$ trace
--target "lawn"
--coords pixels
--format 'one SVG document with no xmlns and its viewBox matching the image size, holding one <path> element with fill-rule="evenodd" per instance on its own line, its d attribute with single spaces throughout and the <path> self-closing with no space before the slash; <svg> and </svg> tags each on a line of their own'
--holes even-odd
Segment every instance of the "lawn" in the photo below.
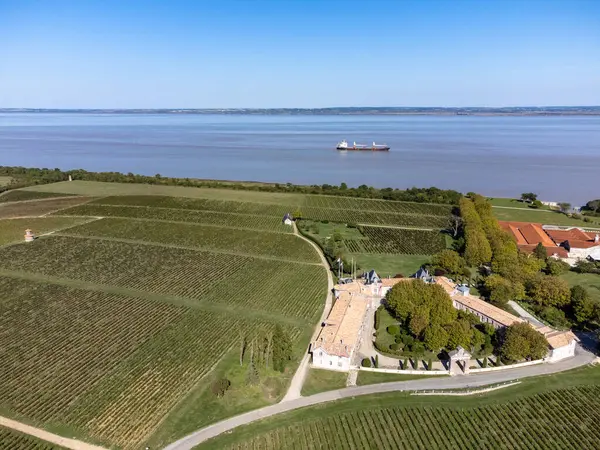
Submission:
<svg viewBox="0 0 600 450">
<path fill-rule="evenodd" d="M 289 233 L 255 230 L 261 223 L 281 227 L 279 218 L 250 213 L 238 214 L 163 208 L 155 209 L 193 215 L 192 223 L 111 217 L 92 221 L 33 241 L 0 248 L 0 346 L 2 353 L 0 393 L 0 413 L 64 435 L 123 449 L 144 448 L 150 441 L 155 449 L 197 428 L 241 412 L 279 401 L 284 395 L 322 311 L 327 287 L 326 273 L 311 245 Z M 7 241 L 20 240 L 27 226 L 38 233 L 91 221 L 93 215 L 83 207 L 70 209 L 88 217 L 58 215 L 41 218 L 0 220 Z M 291 342 L 292 358 L 283 374 L 272 369 L 273 352 L 269 343 L 278 324 Z M 0 211 L 17 205 L 22 216 L 40 212 L 40 203 L 46 211 L 68 206 L 83 199 L 66 198 L 3 204 Z M 210 386 L 217 377 L 227 377 L 232 385 L 223 398 L 216 398 Z M 213 214 L 248 218 L 237 220 L 234 227 L 216 225 Z M 93 205 L 88 208 L 125 208 L 150 210 L 150 218 L 153 207 Z"/>
<path fill-rule="evenodd" d="M 396 382 L 413 380 L 418 379 L 431 378 L 427 375 L 412 375 L 365 371 L 361 369 L 358 374 L 357 383 L 358 386 L 364 385 L 384 383 L 391 382 Z M 442 377 L 445 375 L 432 375 L 438 377 Z"/>
<path fill-rule="evenodd" d="M 320 369 L 311 368 L 308 373 L 302 389 L 302 396 L 308 396 L 322 392 L 331 390 L 340 389 L 346 387 L 346 383 L 348 375 L 346 372 L 339 372 Z"/>
<path fill-rule="evenodd" d="M 526 209 L 530 210 L 535 209 L 530 207 L 530 203 L 523 202 L 517 199 L 507 198 L 488 198 L 488 201 L 494 206 L 515 208 L 519 208 Z M 550 210 L 549 206 L 543 205 L 536 210 Z"/>
<path fill-rule="evenodd" d="M 494 214 L 498 220 L 503 221 L 532 222 L 547 225 L 572 226 L 587 227 L 599 227 L 598 219 L 592 219 L 594 222 L 585 222 L 582 220 L 572 218 L 559 212 L 528 209 L 514 209 L 494 208 L 493 210 Z"/>
<path fill-rule="evenodd" d="M 381 277 L 391 277 L 400 274 L 406 277 L 413 275 L 422 265 L 430 261 L 431 256 L 425 255 L 409 255 L 399 254 L 395 255 L 383 254 L 355 253 L 351 253 L 348 255 L 350 258 L 354 257 L 361 269 L 367 271 L 374 268 Z"/>
<path fill-rule="evenodd" d="M 275 416 L 234 430 L 200 445 L 197 449 L 235 449 L 340 448 L 383 449 L 405 448 L 409 449 L 438 448 L 536 448 L 569 449 L 596 448 L 600 437 L 600 428 L 596 425 L 600 419 L 600 367 L 586 367 L 561 374 L 525 379 L 519 385 L 477 396 L 461 397 L 415 397 L 407 393 L 397 392 L 344 399 Z"/>
<path fill-rule="evenodd" d="M 600 303 L 600 275 L 596 274 L 581 274 L 574 272 L 568 272 L 560 276 L 569 282 L 570 286 L 579 285 L 583 286 L 589 292 L 590 296 Z"/>
</svg>

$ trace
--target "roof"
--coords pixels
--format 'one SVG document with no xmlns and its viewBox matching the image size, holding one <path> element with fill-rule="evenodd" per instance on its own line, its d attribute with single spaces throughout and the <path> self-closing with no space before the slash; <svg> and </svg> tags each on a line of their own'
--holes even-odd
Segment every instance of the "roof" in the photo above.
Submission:
<svg viewBox="0 0 600 450">
<path fill-rule="evenodd" d="M 559 229 L 545 229 L 546 233 L 553 239 L 555 243 L 559 245 L 563 243 L 568 242 L 569 247 L 574 248 L 590 248 L 598 246 L 600 247 L 600 243 L 595 241 L 595 234 L 587 233 L 579 228 L 574 227 L 565 230 Z"/>
<path fill-rule="evenodd" d="M 536 332 L 537 331 L 543 334 L 551 348 L 555 349 L 569 345 L 573 340 L 580 341 L 571 331 L 561 331 L 555 330 L 547 326 L 542 327 L 536 328 Z"/>
<path fill-rule="evenodd" d="M 539 223 L 517 222 L 510 222 L 500 221 L 499 223 L 502 228 L 510 233 L 516 241 L 520 250 L 528 252 L 532 252 L 540 242 L 546 250 L 547 257 L 556 255 L 563 258 L 569 257 L 568 252 L 565 248 L 559 247 L 558 243 L 553 240 L 546 229 Z"/>
<path fill-rule="evenodd" d="M 600 261 L 600 248 L 595 249 L 591 250 L 588 256 L 592 259 L 596 261 Z"/>
<path fill-rule="evenodd" d="M 518 322 L 524 322 L 524 320 L 509 313 L 491 304 L 472 295 L 463 295 L 459 294 L 454 283 L 452 283 L 447 277 L 436 277 L 436 283 L 441 285 L 455 302 L 463 305 L 493 320 L 503 326 L 509 326 Z"/>
<path fill-rule="evenodd" d="M 333 307 L 313 346 L 313 351 L 317 349 L 322 349 L 330 355 L 335 355 L 345 357 L 349 357 L 357 343 L 359 336 L 359 331 L 363 322 L 368 303 L 367 298 L 363 295 L 354 292 L 346 291 L 339 291 L 339 297 L 335 302 Z"/>
</svg>

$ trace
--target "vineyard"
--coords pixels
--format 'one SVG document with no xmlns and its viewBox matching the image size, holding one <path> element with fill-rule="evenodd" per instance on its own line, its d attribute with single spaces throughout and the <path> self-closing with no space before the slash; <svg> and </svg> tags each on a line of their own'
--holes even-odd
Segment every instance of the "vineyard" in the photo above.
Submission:
<svg viewBox="0 0 600 450">
<path fill-rule="evenodd" d="M 263 450 L 290 449 L 429 449 L 526 449 L 539 450 L 552 449 L 563 450 L 596 449 L 600 440 L 600 430 L 597 425 L 600 420 L 600 386 L 556 390 L 500 403 L 490 403 L 479 406 L 461 407 L 459 401 L 457 406 L 402 406 L 361 408 L 361 399 L 356 399 L 352 405 L 337 412 L 335 405 L 327 406 L 325 411 L 312 409 L 313 415 L 308 414 L 304 420 L 293 421 L 291 425 L 277 427 L 266 424 L 254 424 L 255 430 L 260 425 L 271 430 L 260 433 L 253 432 L 253 424 L 237 434 L 220 437 L 199 446 L 198 449 L 259 449 Z M 314 415 L 322 416 L 315 420 Z"/>
<path fill-rule="evenodd" d="M 246 334 L 272 329 L 273 323 L 245 320 L 138 298 L 92 292 L 43 283 L 29 283 L 16 279 L 0 277 L 0 292 L 12 292 L 11 297 L 3 297 L 2 307 L 6 312 L 0 317 L 0 330 L 12 330 L 0 335 L 3 363 L 0 367 L 2 407 L 40 422 L 59 422 L 84 430 L 99 440 L 129 447 L 147 437 L 165 415 L 210 369 L 239 339 L 237 329 Z M 291 328 L 293 340 L 298 338 L 300 330 Z"/>
<path fill-rule="evenodd" d="M 35 438 L 31 436 L 23 434 L 7 428 L 0 427 L 0 450 L 67 450 L 63 448 Z"/>
<path fill-rule="evenodd" d="M 0 221 L 0 246 L 12 242 L 18 242 L 23 241 L 24 232 L 28 227 L 37 235 L 55 230 L 58 230 L 79 224 L 87 220 L 83 218 L 57 217 L 44 217 L 42 218 L 12 219 L 7 219 Z"/>
<path fill-rule="evenodd" d="M 68 230 L 68 234 L 73 235 L 117 238 L 199 248 L 206 250 L 219 250 L 257 256 L 269 256 L 299 262 L 319 263 L 320 259 L 315 250 L 298 237 L 290 234 L 277 233 L 238 229 L 224 229 L 217 227 L 186 223 L 176 223 L 168 224 L 146 220 L 136 220 L 116 218 L 106 218 L 88 223 Z"/>
<path fill-rule="evenodd" d="M 15 218 L 27 216 L 38 216 L 50 213 L 84 203 L 90 200 L 89 198 L 72 196 L 57 199 L 35 200 L 24 202 L 12 202 L 0 203 L 0 219 L 9 218 Z"/>
<path fill-rule="evenodd" d="M 32 200 L 52 198 L 61 197 L 73 196 L 73 194 L 56 193 L 44 192 L 28 191 L 20 190 L 10 190 L 0 196 L 0 203 L 21 201 L 28 200 Z"/>
<path fill-rule="evenodd" d="M 293 213 L 299 209 L 303 218 L 321 221 L 323 220 L 346 223 L 359 223 L 432 228 L 441 228 L 447 225 L 450 206 L 400 202 L 389 202 L 378 200 L 370 200 L 346 198 L 313 197 L 307 196 L 303 202 L 284 205 L 202 199 L 180 198 L 161 196 L 115 196 L 96 200 L 93 206 L 110 205 L 117 207 L 137 206 L 152 207 L 155 214 L 155 208 L 171 208 L 175 210 L 202 211 L 243 214 L 253 214 L 281 218 L 286 212 Z M 84 215 L 114 215 L 109 213 L 94 212 L 91 205 L 86 205 Z M 130 213 L 142 215 L 131 216 L 123 209 L 119 209 L 124 217 L 145 217 L 141 211 Z M 193 214 L 186 214 L 179 211 L 172 213 L 179 217 L 193 217 Z M 74 212 L 66 212 L 76 215 L 79 208 Z M 196 221 L 191 218 L 187 221 Z"/>
<path fill-rule="evenodd" d="M 291 227 L 282 224 L 281 217 L 275 217 L 208 211 L 132 206 L 113 206 L 94 204 L 87 204 L 64 210 L 59 212 L 60 215 L 103 217 L 115 217 L 158 220 L 180 222 L 188 222 L 219 226 L 291 233 Z"/>
<path fill-rule="evenodd" d="M 30 244 L 8 247 L 0 249 L 0 268 L 12 271 L 32 272 L 55 277 L 81 280 L 98 285 L 111 285 L 137 291 L 184 297 L 204 302 L 209 301 L 221 305 L 251 305 L 253 309 L 279 313 L 285 316 L 313 319 L 319 314 L 326 277 L 325 269 L 318 265 L 301 264 L 250 257 L 177 248 L 169 248 L 135 243 L 60 236 L 49 236 Z M 302 282 L 310 279 L 311 283 Z"/>
<path fill-rule="evenodd" d="M 344 240 L 344 243 L 350 252 L 357 253 L 374 253 L 393 254 L 426 255 L 434 254 L 444 249 L 446 246 L 444 235 L 436 231 L 402 229 L 364 226 L 359 228 L 365 237 L 365 239 Z"/>
</svg>

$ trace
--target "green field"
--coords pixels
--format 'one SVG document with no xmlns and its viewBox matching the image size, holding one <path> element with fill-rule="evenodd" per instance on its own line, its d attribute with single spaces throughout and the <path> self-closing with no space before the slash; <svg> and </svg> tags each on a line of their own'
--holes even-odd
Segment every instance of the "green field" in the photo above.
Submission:
<svg viewBox="0 0 600 450">
<path fill-rule="evenodd" d="M 303 386 L 302 391 L 302 396 L 309 396 L 318 393 L 331 390 L 340 389 L 346 387 L 346 382 L 349 375 L 345 372 L 340 372 L 311 368 L 308 373 Z"/>
<path fill-rule="evenodd" d="M 400 254 L 396 255 L 360 253 L 360 254 L 353 253 L 348 255 L 350 258 L 354 258 L 362 269 L 366 270 L 375 269 L 378 274 L 382 277 L 392 277 L 395 275 L 400 274 L 406 277 L 410 276 L 416 272 L 421 266 L 430 261 L 430 256 L 426 255 L 404 255 Z"/>
<path fill-rule="evenodd" d="M 510 221 L 527 222 L 540 223 L 546 225 L 573 226 L 586 227 L 600 227 L 600 224 L 597 218 L 593 218 L 591 222 L 584 222 L 583 220 L 575 219 L 559 212 L 527 209 L 523 208 L 519 209 L 493 208 L 494 215 L 501 221 Z"/>
<path fill-rule="evenodd" d="M 7 242 L 20 241 L 27 226 L 37 233 L 56 228 L 60 231 L 25 244 L 21 243 L 0 247 L 0 399 L 1 414 L 62 434 L 117 448 L 134 449 L 151 442 L 154 449 L 198 427 L 234 414 L 278 401 L 284 394 L 321 312 L 326 293 L 326 271 L 313 247 L 292 233 L 292 228 L 282 226 L 280 217 L 195 210 L 93 204 L 75 207 L 54 216 L 0 221 L 0 236 Z M 266 343 L 277 325 L 282 326 L 293 347 L 293 359 L 284 374 L 260 365 L 254 385 L 246 384 L 251 353 L 265 355 Z M 0 208 L 15 207 L 23 215 L 39 215 L 41 202 L 47 204 L 42 211 L 70 206 L 74 198 L 7 203 Z M 98 219 L 94 208 L 145 211 L 143 219 L 113 217 Z M 209 388 L 216 376 L 229 378 L 233 385 L 224 398 L 216 398 Z M 181 221 L 152 220 L 152 210 L 178 214 Z M 240 341 L 246 346 L 240 366 Z M 227 216 L 224 227 L 216 217 Z"/>
<path fill-rule="evenodd" d="M 500 448 L 563 449 L 575 450 L 597 448 L 600 437 L 600 429 L 597 425 L 600 418 L 600 368 L 585 368 L 558 375 L 523 380 L 520 385 L 477 396 L 467 397 L 416 397 L 406 393 L 391 393 L 346 399 L 275 416 L 234 430 L 198 446 L 197 449 L 320 449 L 325 448 L 348 449 L 448 449 L 496 449 Z"/>
<path fill-rule="evenodd" d="M 409 380 L 430 378 L 432 376 L 424 375 L 410 375 L 389 373 L 375 372 L 360 370 L 358 374 L 357 381 L 357 386 L 365 385 L 392 382 L 409 381 Z M 438 377 L 443 377 L 443 375 L 432 375 Z"/>
<path fill-rule="evenodd" d="M 0 245 L 4 245 L 13 242 L 22 242 L 24 239 L 24 231 L 29 228 L 37 235 L 63 229 L 77 225 L 86 221 L 88 219 L 82 218 L 56 217 L 44 217 L 42 218 L 10 219 L 0 220 Z"/>
<path fill-rule="evenodd" d="M 516 208 L 520 208 L 528 210 L 550 210 L 549 206 L 543 205 L 539 208 L 531 208 L 529 203 L 523 202 L 517 199 L 507 198 L 486 198 L 492 205 L 492 206 L 501 207 Z"/>
<path fill-rule="evenodd" d="M 72 196 L 72 194 L 56 193 L 41 192 L 20 190 L 11 190 L 0 196 L 0 203 L 30 200 L 35 200 L 68 196 Z"/>
<path fill-rule="evenodd" d="M 583 286 L 589 292 L 590 296 L 600 303 L 600 275 L 596 274 L 581 274 L 573 272 L 568 272 L 560 276 L 569 282 L 570 286 L 579 285 Z"/>
<path fill-rule="evenodd" d="M 0 450 L 66 450 L 66 448 L 58 446 L 52 444 L 7 428 L 1 427 L 0 425 Z"/>
</svg>

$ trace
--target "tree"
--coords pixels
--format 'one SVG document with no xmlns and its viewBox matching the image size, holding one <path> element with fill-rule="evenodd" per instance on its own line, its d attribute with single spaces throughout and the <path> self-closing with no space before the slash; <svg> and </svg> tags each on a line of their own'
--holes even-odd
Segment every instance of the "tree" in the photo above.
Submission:
<svg viewBox="0 0 600 450">
<path fill-rule="evenodd" d="M 464 261 L 456 251 L 447 249 L 435 254 L 432 258 L 431 263 L 434 267 L 441 268 L 447 272 L 451 274 L 456 274 L 461 273 L 465 265 Z"/>
<path fill-rule="evenodd" d="M 485 279 L 485 289 L 487 290 L 490 301 L 498 305 L 505 305 L 510 300 L 520 299 L 524 297 L 524 290 L 523 285 L 517 282 L 512 282 L 500 276 L 500 275 L 493 274 Z"/>
<path fill-rule="evenodd" d="M 491 261 L 492 253 L 490 245 L 482 228 L 472 228 L 467 226 L 465 234 L 465 251 L 464 256 L 467 263 L 471 266 L 478 266 Z"/>
<path fill-rule="evenodd" d="M 280 372 L 284 372 L 287 364 L 292 359 L 292 344 L 289 337 L 278 324 L 275 328 L 273 335 L 272 354 L 273 368 Z"/>
<path fill-rule="evenodd" d="M 466 349 L 469 348 L 473 331 L 471 327 L 470 323 L 464 320 L 458 320 L 449 325 L 448 330 L 449 335 L 447 349 L 456 349 L 459 345 Z"/>
<path fill-rule="evenodd" d="M 507 327 L 504 331 L 503 341 L 500 350 L 501 356 L 506 360 L 513 362 L 524 360 L 536 360 L 545 357 L 548 351 L 548 343 L 543 335 L 537 331 L 528 324 L 529 323 L 516 323 Z"/>
<path fill-rule="evenodd" d="M 486 336 L 482 332 L 477 329 L 474 329 L 472 334 L 471 341 L 471 348 L 473 352 L 478 352 L 486 342 Z"/>
<path fill-rule="evenodd" d="M 571 304 L 574 318 L 580 324 L 588 322 L 594 315 L 596 307 L 597 307 L 596 302 L 594 302 L 585 288 L 579 285 L 571 287 Z"/>
<path fill-rule="evenodd" d="M 459 232 L 462 224 L 463 222 L 462 218 L 458 215 L 452 214 L 449 218 L 449 228 L 452 233 L 453 238 L 457 238 Z"/>
<path fill-rule="evenodd" d="M 426 329 L 424 333 L 424 343 L 427 348 L 432 351 L 436 352 L 441 349 L 446 347 L 448 343 L 449 335 L 447 331 L 443 327 L 436 325 L 437 326 L 432 326 Z"/>
<path fill-rule="evenodd" d="M 222 397 L 229 388 L 231 386 L 231 382 L 229 380 L 225 378 L 221 378 L 213 382 L 211 386 L 211 390 L 213 394 L 217 397 Z"/>
<path fill-rule="evenodd" d="M 421 334 L 429 325 L 429 316 L 430 312 L 428 308 L 424 305 L 416 306 L 410 316 L 409 327 L 412 334 L 417 337 L 421 336 Z"/>
<path fill-rule="evenodd" d="M 302 212 L 299 208 L 295 210 L 292 215 L 295 220 L 299 220 L 302 219 Z"/>
<path fill-rule="evenodd" d="M 571 291 L 566 280 L 556 277 L 539 274 L 527 283 L 527 294 L 532 301 L 542 306 L 550 306 L 561 307 L 567 305 L 570 301 Z"/>
<path fill-rule="evenodd" d="M 533 252 L 533 255 L 537 258 L 541 260 L 546 260 L 547 256 L 547 252 L 546 249 L 542 243 L 540 243 L 542 242 L 538 243 Z"/>
<path fill-rule="evenodd" d="M 570 265 L 564 261 L 559 260 L 552 258 L 548 258 L 546 265 L 546 270 L 549 275 L 558 276 L 569 271 Z"/>
<path fill-rule="evenodd" d="M 584 209 L 591 211 L 595 213 L 600 213 L 600 199 L 596 199 L 586 203 Z"/>
<path fill-rule="evenodd" d="M 533 193 L 525 193 L 521 194 L 521 201 L 526 202 L 532 202 L 537 200 L 537 194 Z"/>
<path fill-rule="evenodd" d="M 566 202 L 562 202 L 557 204 L 561 212 L 566 214 L 567 213 L 571 210 L 571 204 Z"/>
<path fill-rule="evenodd" d="M 543 205 L 543 203 L 539 200 L 533 200 L 535 201 L 531 202 L 530 207 L 534 208 L 535 209 L 541 208 Z"/>
</svg>

